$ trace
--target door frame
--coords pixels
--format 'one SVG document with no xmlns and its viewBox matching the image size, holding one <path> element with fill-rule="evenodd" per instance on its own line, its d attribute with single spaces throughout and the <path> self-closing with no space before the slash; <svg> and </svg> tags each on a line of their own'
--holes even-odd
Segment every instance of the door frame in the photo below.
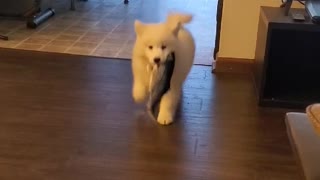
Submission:
<svg viewBox="0 0 320 180">
<path fill-rule="evenodd" d="M 216 31 L 215 44 L 213 56 L 214 60 L 216 60 L 217 56 L 218 51 L 219 53 L 220 37 L 221 29 L 221 25 L 223 10 L 223 0 L 218 0 L 217 6 L 216 23 Z"/>
</svg>

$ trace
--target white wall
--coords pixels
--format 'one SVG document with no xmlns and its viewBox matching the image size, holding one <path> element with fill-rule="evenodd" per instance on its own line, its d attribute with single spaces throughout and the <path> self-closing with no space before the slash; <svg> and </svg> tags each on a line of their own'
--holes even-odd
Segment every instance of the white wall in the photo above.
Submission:
<svg viewBox="0 0 320 180">
<path fill-rule="evenodd" d="M 256 42 L 257 29 L 260 10 L 260 6 L 266 6 L 279 7 L 281 4 L 281 0 L 224 0 L 224 5 L 221 28 L 220 44 L 219 57 L 237 58 L 250 59 L 254 58 Z M 302 7 L 300 4 L 296 3 L 295 2 L 294 7 Z"/>
</svg>

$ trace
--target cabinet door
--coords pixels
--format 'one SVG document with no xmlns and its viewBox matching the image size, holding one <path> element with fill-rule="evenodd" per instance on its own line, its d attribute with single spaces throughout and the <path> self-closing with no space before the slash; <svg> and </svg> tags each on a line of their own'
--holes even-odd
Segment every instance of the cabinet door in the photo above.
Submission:
<svg viewBox="0 0 320 180">
<path fill-rule="evenodd" d="M 320 73 L 320 48 L 319 44 L 320 40 L 320 31 L 292 28 L 287 24 L 286 28 L 273 28 L 270 35 L 270 49 L 268 53 L 267 70 L 265 73 L 265 85 L 264 98 L 276 101 L 310 103 L 316 101 L 320 101 L 320 85 L 319 81 Z"/>
</svg>

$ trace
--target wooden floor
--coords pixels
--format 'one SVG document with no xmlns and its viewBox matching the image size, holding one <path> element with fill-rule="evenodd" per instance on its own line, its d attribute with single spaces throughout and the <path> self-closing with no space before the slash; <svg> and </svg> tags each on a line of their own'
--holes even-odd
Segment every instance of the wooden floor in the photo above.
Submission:
<svg viewBox="0 0 320 180">
<path fill-rule="evenodd" d="M 252 82 L 250 76 L 226 74 L 211 75 L 210 67 L 194 66 L 185 86 L 182 106 L 176 122 L 170 126 L 160 126 L 141 115 L 143 107 L 135 105 L 131 98 L 131 74 L 130 61 L 110 60 L 62 54 L 49 54 L 42 52 L 29 52 L 1 49 L 0 54 L 0 176 L 0 180 L 132 180 L 252 180 L 291 180 L 298 179 L 299 170 L 295 163 L 286 133 L 283 110 L 257 109 Z"/>
</svg>

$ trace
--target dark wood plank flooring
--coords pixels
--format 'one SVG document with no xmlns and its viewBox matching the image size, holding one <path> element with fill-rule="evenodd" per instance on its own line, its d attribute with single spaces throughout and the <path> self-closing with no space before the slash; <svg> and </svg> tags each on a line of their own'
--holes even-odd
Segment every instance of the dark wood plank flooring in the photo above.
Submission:
<svg viewBox="0 0 320 180">
<path fill-rule="evenodd" d="M 143 107 L 134 104 L 131 98 L 131 73 L 129 61 L 109 60 L 80 56 L 0 49 L 0 180 L 127 180 L 131 179 L 148 180 L 246 180 L 251 179 L 260 180 L 269 179 L 290 180 L 299 179 L 299 170 L 295 163 L 286 133 L 283 110 L 258 109 L 251 78 L 245 75 L 222 74 L 212 75 L 210 67 L 194 66 L 184 88 L 183 102 L 176 122 L 170 126 L 159 126 L 142 115 Z"/>
</svg>

